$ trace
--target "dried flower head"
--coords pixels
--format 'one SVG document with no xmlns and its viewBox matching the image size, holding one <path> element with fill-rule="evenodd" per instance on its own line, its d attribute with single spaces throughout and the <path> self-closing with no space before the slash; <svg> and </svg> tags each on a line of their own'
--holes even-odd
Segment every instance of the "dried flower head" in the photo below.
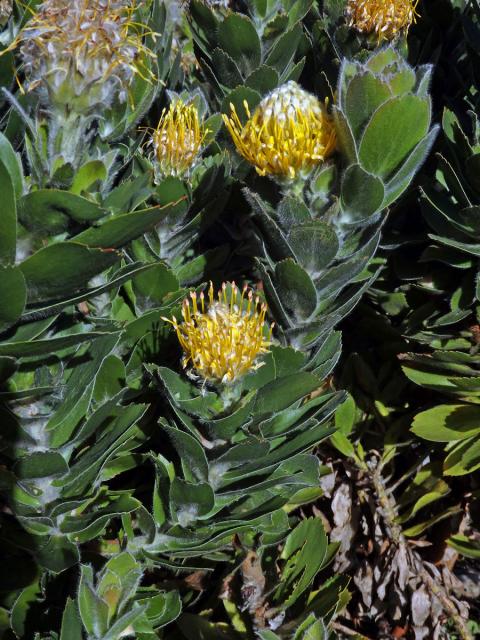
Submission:
<svg viewBox="0 0 480 640">
<path fill-rule="evenodd" d="M 19 46 L 29 89 L 41 88 L 50 106 L 67 108 L 77 113 L 89 115 L 96 106 L 109 106 L 116 96 L 125 101 L 129 86 L 135 74 L 147 77 L 151 74 L 146 63 L 147 57 L 154 55 L 142 42 L 147 29 L 136 22 L 134 17 L 135 5 L 124 0 L 44 0 L 12 45 Z"/>
<path fill-rule="evenodd" d="M 174 326 L 179 341 L 184 352 L 183 363 L 184 368 L 191 366 L 196 374 L 208 381 L 226 383 L 235 381 L 249 371 L 257 369 L 263 364 L 257 361 L 259 356 L 268 352 L 273 324 L 266 336 L 265 328 L 266 304 L 260 302 L 251 289 L 244 287 L 241 296 L 235 282 L 231 284 L 229 294 L 225 282 L 215 298 L 212 282 L 210 284 L 207 304 L 203 292 L 199 296 L 199 303 L 195 292 L 191 292 L 191 299 L 185 298 L 182 309 L 183 322 L 179 324 L 174 316 L 173 320 L 163 319 Z"/>
<path fill-rule="evenodd" d="M 168 110 L 164 109 L 158 124 L 152 135 L 152 140 L 159 169 L 162 176 L 170 175 L 177 176 L 183 176 L 193 168 L 201 152 L 203 143 L 208 132 L 201 121 L 197 108 L 193 103 L 187 104 L 180 100 L 171 104 Z"/>
<path fill-rule="evenodd" d="M 4 25 L 7 21 L 11 14 L 13 9 L 13 0 L 0 0 L 0 25 Z"/>
<path fill-rule="evenodd" d="M 362 33 L 369 34 L 375 33 L 377 37 L 378 41 L 385 40 L 392 40 L 400 31 L 406 31 L 415 20 L 416 12 L 415 10 L 419 0 L 349 0 L 346 11 L 346 15 L 349 26 L 353 27 Z"/>
<path fill-rule="evenodd" d="M 302 89 L 297 83 L 290 81 L 266 96 L 251 115 L 246 101 L 244 106 L 249 119 L 243 126 L 233 105 L 231 105 L 231 117 L 224 116 L 224 122 L 232 137 L 238 152 L 256 168 L 257 173 L 263 176 L 267 174 L 290 180 L 308 175 L 313 168 L 334 152 L 336 145 L 336 136 L 333 122 L 328 114 L 325 106 L 316 97 Z"/>
</svg>

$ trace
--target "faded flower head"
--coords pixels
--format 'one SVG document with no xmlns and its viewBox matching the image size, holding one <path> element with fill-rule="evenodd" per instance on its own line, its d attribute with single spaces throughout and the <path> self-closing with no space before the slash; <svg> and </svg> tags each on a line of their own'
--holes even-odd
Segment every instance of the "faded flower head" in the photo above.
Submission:
<svg viewBox="0 0 480 640">
<path fill-rule="evenodd" d="M 152 135 L 152 140 L 157 163 L 162 176 L 183 176 L 193 168 L 201 152 L 203 143 L 208 132 L 201 121 L 197 108 L 193 103 L 187 104 L 180 100 L 171 104 L 168 110 L 164 109 L 158 124 Z"/>
<path fill-rule="evenodd" d="M 125 102 L 129 86 L 136 73 L 148 78 L 151 74 L 145 59 L 153 54 L 142 42 L 147 29 L 135 21 L 133 14 L 135 5 L 124 0 L 44 0 L 18 37 L 13 46 L 20 46 L 29 89 L 39 88 L 43 90 L 47 101 L 51 106 L 68 108 L 77 113 L 88 115 L 97 106 L 109 106 L 116 97 Z"/>
<path fill-rule="evenodd" d="M 183 321 L 180 325 L 175 317 L 171 320 L 163 318 L 174 326 L 181 346 L 184 352 L 183 363 L 184 368 L 191 366 L 196 374 L 208 381 L 226 383 L 233 382 L 251 370 L 257 369 L 263 364 L 257 361 L 259 356 L 268 352 L 273 324 L 267 336 L 264 330 L 267 307 L 247 286 L 243 288 L 241 295 L 235 283 L 231 284 L 229 294 L 225 282 L 215 298 L 212 282 L 210 284 L 207 303 L 202 291 L 198 300 L 195 291 L 190 294 L 191 299 L 185 298 L 182 309 Z"/>
<path fill-rule="evenodd" d="M 299 176 L 304 177 L 310 173 L 313 168 L 334 152 L 336 145 L 336 136 L 334 126 L 325 106 L 313 95 L 305 91 L 295 82 L 289 81 L 266 96 L 251 115 L 246 101 L 244 106 L 249 119 L 243 126 L 234 107 L 230 104 L 231 112 L 230 118 L 224 114 L 224 122 L 230 133 L 238 152 L 256 168 L 257 173 L 263 176 L 267 174 L 288 180 L 293 180 Z"/>
<path fill-rule="evenodd" d="M 408 29 L 415 20 L 416 13 L 415 9 L 419 0 L 349 0 L 346 11 L 346 15 L 349 26 L 353 27 L 359 31 L 366 34 L 376 34 L 378 41 L 385 40 L 391 40 L 400 32 Z"/>
<path fill-rule="evenodd" d="M 7 21 L 11 14 L 13 9 L 13 0 L 0 0 L 0 25 L 4 25 Z"/>
</svg>

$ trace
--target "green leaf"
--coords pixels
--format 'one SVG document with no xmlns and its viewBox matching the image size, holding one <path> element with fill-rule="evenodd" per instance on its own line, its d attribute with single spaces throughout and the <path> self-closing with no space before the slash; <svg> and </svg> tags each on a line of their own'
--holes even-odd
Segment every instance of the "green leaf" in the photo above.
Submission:
<svg viewBox="0 0 480 640">
<path fill-rule="evenodd" d="M 47 354 L 73 346 L 112 334 L 104 332 L 86 332 L 42 340 L 37 340 L 13 342 L 6 342 L 0 343 L 0 355 L 4 356 L 23 357 L 31 357 L 39 355 Z"/>
<path fill-rule="evenodd" d="M 320 518 L 309 518 L 302 521 L 288 536 L 280 557 L 287 562 L 282 571 L 280 586 L 275 595 L 275 599 L 280 602 L 280 606 L 285 609 L 293 605 L 309 586 L 322 566 L 327 554 L 328 541 Z"/>
<path fill-rule="evenodd" d="M 24 638 L 30 626 L 31 622 L 29 614 L 31 610 L 42 596 L 41 588 L 36 580 L 20 592 L 13 605 L 10 615 L 10 624 L 11 628 L 18 638 Z M 17 560 L 15 571 L 22 569 Z"/>
<path fill-rule="evenodd" d="M 282 76 L 294 60 L 296 52 L 300 42 L 303 32 L 302 25 L 297 23 L 294 27 L 287 31 L 275 41 L 265 60 L 265 64 L 276 69 L 278 73 Z"/>
<path fill-rule="evenodd" d="M 429 128 L 431 107 L 428 100 L 410 95 L 390 99 L 377 109 L 366 128 L 359 146 L 359 158 L 362 165 L 367 171 L 384 178 L 389 177 L 427 133 Z"/>
<path fill-rule="evenodd" d="M 60 636 L 60 640 L 83 640 L 82 627 L 77 606 L 74 600 L 68 597 L 62 618 L 62 624 Z"/>
<path fill-rule="evenodd" d="M 146 272 L 136 277 L 133 283 L 133 287 L 136 295 L 144 298 L 150 303 L 161 303 L 167 294 L 178 290 L 180 286 L 179 281 L 172 271 L 164 265 L 159 263 Z"/>
<path fill-rule="evenodd" d="M 125 388 L 125 381 L 126 375 L 125 366 L 122 360 L 116 355 L 110 353 L 102 362 L 95 377 L 95 382 L 93 396 L 96 402 L 100 403 L 110 399 L 116 395 Z"/>
<path fill-rule="evenodd" d="M 279 80 L 279 74 L 274 68 L 266 65 L 263 65 L 251 73 L 245 82 L 245 85 L 256 91 L 262 96 L 274 90 L 278 86 Z"/>
<path fill-rule="evenodd" d="M 444 472 L 446 476 L 461 476 L 473 473 L 480 468 L 480 437 L 476 437 L 462 441 L 450 451 L 444 462 Z M 476 431 L 480 434 L 480 426 Z"/>
<path fill-rule="evenodd" d="M 109 250 L 121 247 L 143 234 L 152 229 L 166 218 L 184 209 L 186 198 L 182 197 L 179 201 L 170 203 L 163 206 L 159 206 L 120 215 L 108 219 L 98 226 L 89 229 L 74 237 L 72 241 L 93 247 L 102 247 Z"/>
<path fill-rule="evenodd" d="M 255 410 L 257 414 L 267 414 L 281 411 L 289 407 L 295 402 L 303 398 L 310 393 L 320 388 L 321 384 L 320 380 L 312 374 L 304 372 L 299 372 L 292 375 L 280 378 L 271 382 L 262 388 L 256 399 Z"/>
<path fill-rule="evenodd" d="M 313 0 L 282 0 L 282 3 L 287 14 L 289 22 L 288 23 L 289 27 L 294 26 L 298 22 L 302 20 L 310 10 L 313 4 Z"/>
<path fill-rule="evenodd" d="M 107 414 L 108 431 L 78 456 L 76 460 L 70 463 L 70 469 L 67 475 L 61 479 L 62 494 L 67 497 L 74 496 L 88 489 L 91 483 L 95 481 L 105 463 L 109 461 L 121 448 L 127 442 L 136 434 L 137 424 L 144 415 L 147 409 L 146 405 L 130 405 L 119 408 L 113 420 Z M 124 496 L 125 505 L 119 501 L 105 509 L 106 522 L 112 513 L 124 512 L 136 509 L 139 503 L 135 499 Z M 83 516 L 77 516 L 67 523 L 67 518 L 62 525 L 62 530 L 66 533 L 77 530 Z M 86 514 L 86 519 L 91 518 L 90 514 Z"/>
<path fill-rule="evenodd" d="M 22 480 L 36 478 L 43 478 L 65 474 L 68 470 L 68 465 L 61 454 L 54 452 L 36 452 L 20 458 L 15 465 L 14 470 L 17 477 Z"/>
<path fill-rule="evenodd" d="M 288 242 L 293 251 L 298 262 L 307 272 L 313 278 L 317 277 L 323 269 L 325 269 L 335 257 L 339 248 L 339 242 L 336 234 L 332 226 L 320 221 L 313 221 L 296 226 L 292 228 L 288 235 Z"/>
<path fill-rule="evenodd" d="M 0 385 L 2 385 L 16 372 L 18 368 L 18 364 L 16 359 L 11 357 L 5 356 L 0 356 Z"/>
<path fill-rule="evenodd" d="M 173 518 L 183 527 L 187 527 L 198 520 L 208 515 L 214 506 L 215 500 L 213 491 L 210 485 L 204 482 L 190 483 L 175 477 L 170 488 L 170 510 Z"/>
<path fill-rule="evenodd" d="M 328 640 L 329 635 L 326 626 L 322 620 L 316 620 L 312 614 L 301 626 L 297 631 L 294 637 L 294 640 Z"/>
<path fill-rule="evenodd" d="M 120 256 L 117 252 L 91 248 L 75 242 L 64 242 L 50 245 L 38 251 L 29 257 L 19 265 L 27 283 L 29 303 L 34 302 L 46 297 L 56 297 L 66 294 L 71 294 L 87 284 L 90 279 L 119 260 Z"/>
<path fill-rule="evenodd" d="M 87 412 L 91 400 L 96 377 L 101 370 L 104 359 L 110 354 L 117 344 L 119 338 L 118 333 L 102 337 L 92 342 L 83 363 L 76 367 L 72 372 L 64 390 L 65 397 L 63 402 L 47 423 L 46 431 L 50 433 L 51 444 L 56 447 L 63 445 L 69 439 L 79 422 Z"/>
<path fill-rule="evenodd" d="M 352 132 L 350 125 L 344 113 L 338 108 L 334 106 L 333 111 L 336 128 L 337 139 L 339 148 L 348 161 L 349 164 L 354 164 L 358 162 L 357 144 Z"/>
<path fill-rule="evenodd" d="M 19 219 L 28 230 L 56 234 L 67 230 L 72 220 L 78 222 L 92 222 L 98 220 L 105 215 L 105 210 L 90 200 L 70 192 L 53 189 L 46 189 L 31 192 L 20 199 L 18 206 Z"/>
<path fill-rule="evenodd" d="M 83 512 L 79 514 L 72 515 L 68 514 L 62 522 L 60 528 L 61 531 L 69 536 L 76 543 L 82 544 L 99 536 L 103 533 L 109 522 L 114 518 L 138 510 L 141 505 L 139 501 L 132 497 L 124 494 L 112 499 L 112 493 L 109 496 L 109 503 L 104 497 L 102 503 L 107 502 L 107 506 L 103 506 L 92 512 Z"/>
<path fill-rule="evenodd" d="M 405 191 L 411 182 L 415 174 L 426 159 L 433 145 L 439 130 L 439 126 L 435 125 L 431 130 L 419 143 L 414 149 L 395 175 L 390 180 L 385 186 L 385 199 L 382 205 L 382 208 L 389 206 Z"/>
<path fill-rule="evenodd" d="M 368 122 L 375 111 L 385 102 L 393 96 L 387 83 L 367 69 L 352 78 L 348 85 L 345 100 L 345 112 L 351 127 L 353 134 L 357 140 L 361 135 L 365 126 Z"/>
<path fill-rule="evenodd" d="M 25 279 L 22 272 L 18 267 L 8 266 L 0 266 L 0 332 L 4 331 L 16 323 L 22 314 L 25 306 L 27 294 Z"/>
<path fill-rule="evenodd" d="M 53 573 L 58 574 L 78 564 L 80 557 L 78 546 L 65 537 L 60 535 L 50 536 L 47 543 L 40 548 L 35 554 L 36 561 L 45 569 Z"/>
<path fill-rule="evenodd" d="M 382 48 L 377 50 L 371 55 L 366 64 L 369 69 L 377 73 L 381 73 L 390 67 L 394 67 L 395 64 L 402 64 L 403 60 L 400 54 L 392 45 L 388 47 Z"/>
<path fill-rule="evenodd" d="M 236 88 L 227 95 L 223 100 L 221 109 L 222 113 L 227 114 L 229 117 L 231 113 L 231 104 L 235 109 L 237 114 L 241 122 L 245 124 L 248 119 L 248 115 L 245 109 L 244 104 L 245 100 L 248 105 L 250 111 L 252 112 L 259 103 L 261 99 L 260 94 L 256 91 L 247 87 L 242 86 Z"/>
<path fill-rule="evenodd" d="M 121 617 L 116 620 L 109 630 L 107 634 L 103 636 L 103 640 L 116 640 L 125 635 L 132 635 L 128 631 L 135 627 L 135 624 L 139 622 L 139 619 L 144 617 L 145 607 L 141 607 L 136 603 L 134 603 L 131 608 L 124 613 Z"/>
<path fill-rule="evenodd" d="M 146 616 L 155 628 L 159 628 L 174 621 L 180 615 L 182 608 L 182 602 L 178 592 L 174 590 L 159 594 L 144 600 L 139 600 L 139 604 L 147 604 Z"/>
<path fill-rule="evenodd" d="M 261 58 L 261 44 L 255 28 L 252 22 L 247 16 L 236 13 L 232 13 L 219 25 L 218 32 L 218 38 L 219 46 L 227 52 L 231 58 L 237 62 L 241 70 L 246 74 L 250 73 L 259 66 Z"/>
<path fill-rule="evenodd" d="M 144 264 L 136 262 L 124 266 L 115 271 L 107 282 L 97 287 L 93 287 L 73 297 L 68 297 L 60 302 L 38 307 L 22 316 L 22 320 L 30 322 L 30 326 L 35 326 L 32 321 L 45 316 L 55 315 L 61 312 L 66 306 L 75 305 L 83 301 L 96 297 L 113 289 L 118 288 L 123 284 L 129 280 L 133 280 L 141 274 L 155 267 L 157 263 Z"/>
<path fill-rule="evenodd" d="M 78 171 L 75 176 L 70 190 L 72 193 L 80 195 L 84 191 L 88 191 L 97 181 L 102 182 L 107 178 L 108 173 L 104 163 L 99 160 L 91 160 L 83 165 Z"/>
<path fill-rule="evenodd" d="M 161 425 L 168 435 L 180 458 L 185 478 L 191 482 L 204 482 L 208 481 L 208 462 L 203 448 L 197 440 L 190 435 L 175 428 L 170 427 L 166 425 Z"/>
<path fill-rule="evenodd" d="M 13 187 L 16 201 L 22 196 L 23 190 L 23 173 L 20 155 L 16 153 L 7 137 L 2 133 L 0 133 L 0 160 L 9 173 Z"/>
<path fill-rule="evenodd" d="M 80 615 L 84 626 L 88 634 L 92 635 L 93 637 L 100 638 L 104 636 L 108 628 L 108 605 L 96 595 L 93 585 L 93 571 L 91 567 L 86 565 L 80 565 L 81 570 L 78 595 L 78 603 Z"/>
<path fill-rule="evenodd" d="M 212 53 L 212 61 L 217 77 L 222 84 L 232 89 L 239 85 L 243 85 L 243 79 L 240 71 L 234 59 L 225 51 L 219 48 L 215 48 Z"/>
<path fill-rule="evenodd" d="M 342 180 L 341 199 L 343 218 L 348 224 L 354 224 L 368 218 L 379 210 L 382 206 L 384 198 L 384 187 L 381 179 L 366 171 L 357 163 L 348 167 Z"/>
<path fill-rule="evenodd" d="M 471 539 L 466 536 L 461 534 L 451 536 L 447 541 L 447 544 L 464 556 L 469 558 L 476 559 L 480 559 L 480 543 L 473 538 Z"/>
<path fill-rule="evenodd" d="M 275 270 L 275 285 L 283 306 L 287 309 L 297 318 L 302 320 L 306 320 L 314 313 L 317 306 L 317 294 L 316 289 L 311 279 L 305 270 L 290 258 L 277 263 Z"/>
<path fill-rule="evenodd" d="M 2 161 L 0 164 L 0 191 L 2 195 L 2 203 L 0 223 L 1 227 L 0 240 L 0 264 L 7 265 L 15 263 L 16 253 L 17 223 L 17 216 L 16 201 L 14 187 L 9 171 Z"/>
<path fill-rule="evenodd" d="M 480 406 L 470 405 L 440 405 L 416 415 L 413 422 L 412 431 L 417 435 L 427 440 L 435 442 L 449 442 L 466 439 L 472 436 L 477 435 L 480 431 Z"/>
</svg>

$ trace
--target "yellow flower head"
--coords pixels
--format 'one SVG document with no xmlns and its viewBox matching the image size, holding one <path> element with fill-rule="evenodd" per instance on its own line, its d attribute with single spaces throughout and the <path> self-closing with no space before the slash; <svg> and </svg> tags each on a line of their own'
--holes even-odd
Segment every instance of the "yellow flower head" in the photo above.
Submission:
<svg viewBox="0 0 480 640">
<path fill-rule="evenodd" d="M 243 126 L 235 109 L 231 104 L 231 116 L 223 116 L 225 124 L 231 135 L 238 152 L 256 168 L 257 173 L 263 176 L 267 174 L 290 180 L 308 175 L 313 168 L 334 152 L 336 145 L 336 136 L 333 122 L 328 114 L 325 106 L 316 97 L 302 89 L 297 83 L 290 81 L 265 96 L 251 116 L 247 102 L 243 103 L 249 119 Z"/>
<path fill-rule="evenodd" d="M 174 326 L 179 341 L 184 353 L 182 364 L 186 368 L 190 365 L 199 376 L 209 381 L 226 383 L 233 382 L 251 370 L 257 369 L 263 364 L 256 359 L 261 355 L 267 353 L 271 340 L 272 326 L 267 334 L 264 329 L 267 306 L 254 296 L 253 291 L 245 286 L 240 296 L 237 286 L 232 281 L 229 294 L 225 282 L 215 298 L 212 282 L 210 284 L 207 304 L 203 291 L 198 300 L 195 292 L 190 293 L 190 299 L 184 299 L 182 310 L 183 321 L 180 325 L 174 316 L 172 320 L 162 318 Z"/>
<path fill-rule="evenodd" d="M 157 127 L 153 133 L 152 138 L 156 159 L 162 175 L 184 176 L 193 167 L 201 151 L 208 130 L 204 128 L 195 104 L 186 104 L 180 100 L 170 105 L 169 109 L 164 109 Z"/>
<path fill-rule="evenodd" d="M 375 33 L 379 41 L 384 40 L 391 40 L 400 32 L 408 29 L 415 20 L 416 13 L 415 9 L 419 0 L 349 0 L 346 11 L 346 15 L 349 26 L 353 27 L 362 33 L 369 34 Z"/>
<path fill-rule="evenodd" d="M 152 32 L 135 20 L 135 0 L 44 0 L 9 48 L 19 47 L 29 88 L 41 88 L 52 105 L 66 105 L 78 113 L 90 113 L 94 107 L 109 105 L 116 96 L 125 101 L 129 86 L 135 74 L 150 78 L 154 77 L 146 62 L 146 57 L 154 57 L 154 53 L 143 44 L 143 37 L 148 34 L 154 36 Z"/>
</svg>

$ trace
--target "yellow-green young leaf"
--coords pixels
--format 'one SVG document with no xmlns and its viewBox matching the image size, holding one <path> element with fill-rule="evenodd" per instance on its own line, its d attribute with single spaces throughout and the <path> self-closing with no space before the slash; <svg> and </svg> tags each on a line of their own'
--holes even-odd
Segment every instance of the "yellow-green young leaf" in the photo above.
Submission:
<svg viewBox="0 0 480 640">
<path fill-rule="evenodd" d="M 459 534 L 450 537 L 447 542 L 447 544 L 463 555 L 470 558 L 476 559 L 480 559 L 480 543 L 476 539 L 471 539 L 464 535 Z"/>
<path fill-rule="evenodd" d="M 459 440 L 463 440 L 480 433 L 480 406 L 468 405 L 440 405 L 418 414 L 413 421 L 412 431 L 417 435 L 427 440 L 438 442 L 450 442 Z"/>
<path fill-rule="evenodd" d="M 460 476 L 473 473 L 480 468 L 480 437 L 475 437 L 461 442 L 451 450 L 444 463 L 444 473 L 448 476 Z M 480 432 L 479 426 L 478 432 Z"/>
</svg>

